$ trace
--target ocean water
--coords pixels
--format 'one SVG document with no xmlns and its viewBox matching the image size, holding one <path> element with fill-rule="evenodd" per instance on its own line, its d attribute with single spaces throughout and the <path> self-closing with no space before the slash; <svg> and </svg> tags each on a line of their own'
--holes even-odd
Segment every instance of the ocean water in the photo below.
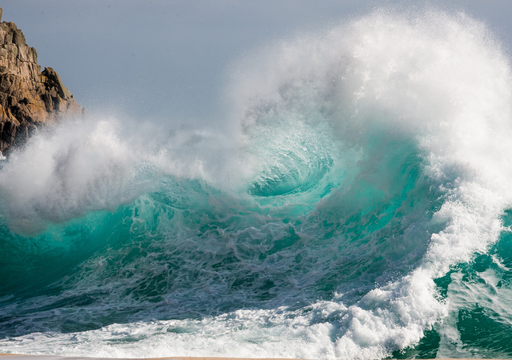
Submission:
<svg viewBox="0 0 512 360">
<path fill-rule="evenodd" d="M 224 122 L 202 128 L 185 126 L 170 130 L 161 124 L 126 125 L 123 119 L 95 117 L 82 121 L 66 122 L 34 137 L 28 145 L 0 163 L 0 352 L 115 357 L 172 356 L 287 357 L 317 359 L 476 357 L 512 357 L 512 79 L 509 55 L 487 26 L 466 15 L 427 10 L 397 13 L 380 10 L 327 29 L 274 42 L 245 55 L 231 66 L 224 99 L 229 106 Z"/>
</svg>

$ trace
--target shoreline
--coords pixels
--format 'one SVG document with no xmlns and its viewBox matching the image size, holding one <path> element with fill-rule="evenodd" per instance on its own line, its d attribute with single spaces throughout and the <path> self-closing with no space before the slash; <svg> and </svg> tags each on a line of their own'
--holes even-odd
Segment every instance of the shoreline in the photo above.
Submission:
<svg viewBox="0 0 512 360">
<path fill-rule="evenodd" d="M 283 358 L 247 358 L 225 357 L 193 357 L 171 356 L 167 357 L 145 358 L 116 358 L 94 357 L 70 356 L 48 355 L 38 355 L 20 354 L 16 354 L 0 353 L 0 357 L 16 357 L 17 359 L 21 359 L 24 357 L 31 358 L 38 357 L 46 359 L 63 359 L 61 360 L 70 359 L 77 360 L 81 359 L 88 360 L 105 360 L 109 359 L 126 360 L 162 360 L 166 359 L 181 360 L 307 360 L 305 359 Z M 462 359 L 456 359 L 459 360 L 464 360 Z M 494 360 L 492 359 L 486 359 L 489 360 Z"/>
<path fill-rule="evenodd" d="M 0 357 L 15 357 L 20 360 L 23 360 L 23 357 L 30 358 L 38 357 L 43 358 L 47 360 L 53 360 L 51 359 L 60 360 L 108 360 L 112 359 L 123 360 L 162 360 L 166 359 L 181 360 L 307 360 L 305 359 L 283 358 L 247 358 L 225 357 L 190 357 L 172 356 L 168 357 L 146 358 L 113 358 L 93 357 L 69 356 L 47 355 L 38 355 L 16 354 L 12 354 L 0 353 Z M 442 360 L 472 360 L 475 358 L 446 358 Z M 488 360 L 506 360 L 504 359 L 485 359 Z M 426 360 L 438 360 L 436 359 L 423 359 Z"/>
</svg>

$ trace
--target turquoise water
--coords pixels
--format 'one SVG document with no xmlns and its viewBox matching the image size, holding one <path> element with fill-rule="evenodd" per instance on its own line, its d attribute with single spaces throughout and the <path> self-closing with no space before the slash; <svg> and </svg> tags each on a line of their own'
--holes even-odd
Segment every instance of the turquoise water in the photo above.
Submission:
<svg viewBox="0 0 512 360">
<path fill-rule="evenodd" d="M 148 124 L 149 134 L 124 129 L 121 119 L 99 118 L 62 124 L 33 138 L 29 144 L 1 164 L 0 177 L 0 352 L 123 357 L 176 355 L 323 358 L 361 358 L 510 357 L 512 238 L 510 139 L 512 82 L 509 61 L 490 32 L 471 17 L 428 10 L 418 14 L 393 14 L 381 10 L 318 34 L 303 35 L 256 50 L 234 66 L 226 96 L 233 109 L 218 129 L 181 128 L 170 132 L 163 124 Z"/>
</svg>

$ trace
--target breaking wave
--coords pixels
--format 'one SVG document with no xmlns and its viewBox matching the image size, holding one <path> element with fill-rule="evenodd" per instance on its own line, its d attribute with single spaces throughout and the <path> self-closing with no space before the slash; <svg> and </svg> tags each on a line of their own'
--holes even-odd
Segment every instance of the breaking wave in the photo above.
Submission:
<svg viewBox="0 0 512 360">
<path fill-rule="evenodd" d="M 511 76 L 509 58 L 485 25 L 465 15 L 429 10 L 418 13 L 394 13 L 381 10 L 330 29 L 274 43 L 250 54 L 234 66 L 227 94 L 232 110 L 221 127 L 230 131 L 186 128 L 168 132 L 156 127 L 124 129 L 122 121 L 109 118 L 62 124 L 36 137 L 2 164 L 0 172 L 0 265 L 0 348 L 3 352 L 121 357 L 144 356 L 203 356 L 339 358 L 511 356 L 511 238 L 512 168 Z"/>
</svg>

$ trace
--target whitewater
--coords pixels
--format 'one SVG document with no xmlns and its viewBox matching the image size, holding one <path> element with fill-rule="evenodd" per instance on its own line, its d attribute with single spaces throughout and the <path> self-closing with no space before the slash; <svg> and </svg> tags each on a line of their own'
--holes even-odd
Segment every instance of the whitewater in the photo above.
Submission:
<svg viewBox="0 0 512 360">
<path fill-rule="evenodd" d="M 110 357 L 208 356 L 334 359 L 469 357 L 512 357 L 512 87 L 510 56 L 489 27 L 465 14 L 428 9 L 405 12 L 378 10 L 321 31 L 300 34 L 255 49 L 230 65 L 224 100 L 229 107 L 223 122 L 209 126 L 168 128 L 161 124 L 128 124 L 117 118 L 96 116 L 82 121 L 64 122 L 33 137 L 27 145 L 0 163 L 0 352 Z"/>
</svg>

